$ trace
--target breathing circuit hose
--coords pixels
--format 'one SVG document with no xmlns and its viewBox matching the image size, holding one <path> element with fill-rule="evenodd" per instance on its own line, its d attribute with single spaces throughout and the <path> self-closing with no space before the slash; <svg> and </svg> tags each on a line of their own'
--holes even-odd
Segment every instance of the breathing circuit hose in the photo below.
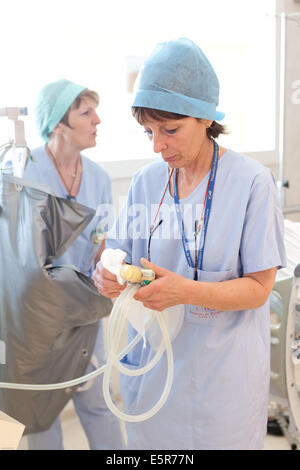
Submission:
<svg viewBox="0 0 300 470">
<path fill-rule="evenodd" d="M 173 352 L 166 324 L 163 316 L 158 311 L 156 316 L 162 332 L 162 340 L 160 346 L 152 360 L 146 366 L 133 370 L 127 368 L 120 363 L 117 352 L 125 322 L 127 312 L 130 307 L 130 301 L 138 288 L 137 286 L 133 285 L 126 288 L 119 297 L 120 302 L 116 303 L 111 316 L 111 327 L 108 333 L 108 340 L 109 340 L 107 361 L 103 381 L 103 392 L 106 403 L 109 409 L 118 417 L 123 420 L 131 422 L 140 422 L 148 419 L 156 414 L 166 401 L 171 389 L 173 381 L 174 369 Z M 120 411 L 114 404 L 111 398 L 109 387 L 111 370 L 115 366 L 122 374 L 133 376 L 137 376 L 146 373 L 154 367 L 160 359 L 165 349 L 167 354 L 168 372 L 165 387 L 160 398 L 154 406 L 148 411 L 138 415 L 130 415 Z"/>
<path fill-rule="evenodd" d="M 120 363 L 121 359 L 142 339 L 142 335 L 138 334 L 122 351 L 118 353 L 120 346 L 122 334 L 127 319 L 126 314 L 130 308 L 130 303 L 134 294 L 139 287 L 134 284 L 128 284 L 117 299 L 111 312 L 108 324 L 108 342 L 107 363 L 100 368 L 90 373 L 76 379 L 54 384 L 24 384 L 0 382 L 0 388 L 26 390 L 55 390 L 75 386 L 94 378 L 104 372 L 103 383 L 103 392 L 106 403 L 111 412 L 122 420 L 130 422 L 138 422 L 146 420 L 156 414 L 166 401 L 172 387 L 174 372 L 173 352 L 164 315 L 163 312 L 152 311 L 150 319 L 146 325 L 146 329 L 155 318 L 158 322 L 162 333 L 162 338 L 160 346 L 151 361 L 145 366 L 135 370 L 129 369 Z M 110 377 L 113 367 L 117 368 L 119 372 L 130 376 L 137 376 L 146 373 L 156 365 L 166 349 L 167 356 L 168 372 L 165 386 L 161 396 L 153 408 L 139 415 L 129 415 L 119 410 L 113 403 L 110 393 Z"/>
</svg>

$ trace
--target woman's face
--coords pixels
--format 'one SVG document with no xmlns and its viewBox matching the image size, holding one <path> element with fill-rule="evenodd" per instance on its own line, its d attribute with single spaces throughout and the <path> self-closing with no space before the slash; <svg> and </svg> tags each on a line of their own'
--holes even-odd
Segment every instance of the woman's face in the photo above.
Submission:
<svg viewBox="0 0 300 470">
<path fill-rule="evenodd" d="M 70 111 L 68 120 L 70 128 L 61 122 L 58 126 L 63 137 L 64 141 L 80 151 L 87 148 L 93 147 L 96 145 L 97 125 L 101 122 L 96 112 L 96 104 L 93 99 L 86 97 L 81 100 L 79 108 Z"/>
<path fill-rule="evenodd" d="M 170 167 L 183 168 L 195 162 L 204 148 L 208 145 L 209 141 L 206 133 L 206 129 L 213 121 L 201 120 L 191 117 L 187 117 L 179 120 L 172 120 L 174 119 L 160 121 L 154 120 L 148 120 L 143 124 L 145 131 L 153 145 L 153 149 L 155 153 L 160 153 L 164 161 L 166 161 Z"/>
</svg>

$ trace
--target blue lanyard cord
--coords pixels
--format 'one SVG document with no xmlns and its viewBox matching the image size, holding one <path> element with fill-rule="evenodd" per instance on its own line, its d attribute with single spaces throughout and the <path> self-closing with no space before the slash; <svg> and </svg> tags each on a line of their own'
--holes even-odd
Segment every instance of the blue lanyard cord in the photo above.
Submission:
<svg viewBox="0 0 300 470">
<path fill-rule="evenodd" d="M 178 169 L 176 169 L 174 176 L 174 200 L 177 216 L 178 222 L 181 232 L 182 241 L 183 247 L 187 261 L 190 267 L 194 267 L 197 274 L 196 268 L 202 270 L 203 264 L 204 247 L 205 243 L 208 225 L 211 209 L 213 195 L 216 176 L 218 164 L 219 154 L 219 148 L 218 144 L 214 140 L 214 151 L 211 170 L 207 190 L 207 198 L 205 204 L 203 225 L 201 229 L 199 249 L 197 255 L 195 250 L 195 258 L 197 261 L 197 265 L 194 265 L 190 251 L 188 241 L 185 234 L 183 220 L 180 208 L 180 204 L 178 196 L 177 183 L 177 175 Z M 196 224 L 195 227 L 195 238 L 196 240 L 197 231 Z"/>
</svg>

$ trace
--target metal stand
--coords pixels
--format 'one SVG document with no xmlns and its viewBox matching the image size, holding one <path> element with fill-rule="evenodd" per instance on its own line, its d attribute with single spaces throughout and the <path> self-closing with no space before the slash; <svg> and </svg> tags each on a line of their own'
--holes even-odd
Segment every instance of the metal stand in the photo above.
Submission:
<svg viewBox="0 0 300 470">
<path fill-rule="evenodd" d="M 277 295 L 276 299 L 271 300 L 271 312 L 276 313 L 279 318 L 278 323 L 271 325 L 272 368 L 270 386 L 270 410 L 272 415 L 280 425 L 281 429 L 293 450 L 300 449 L 300 348 L 300 264 L 298 264 L 294 271 L 294 277 L 280 280 L 276 282 L 273 291 Z"/>
<path fill-rule="evenodd" d="M 287 14 L 283 12 L 280 16 L 281 21 L 280 34 L 280 87 L 279 110 L 279 175 L 278 188 L 279 186 L 281 204 L 285 213 L 294 213 L 300 211 L 300 206 L 285 207 L 285 189 L 289 187 L 289 181 L 284 179 L 284 160 L 285 156 L 284 153 L 285 131 L 285 89 L 286 83 L 285 79 L 286 63 L 286 21 L 288 20 L 297 22 L 300 28 L 300 12 Z"/>
<path fill-rule="evenodd" d="M 19 116 L 23 116 L 27 115 L 27 108 L 9 107 L 5 108 L 0 108 L 0 116 L 5 116 L 13 123 L 13 135 L 8 142 L 0 146 L 0 172 L 11 173 L 15 176 L 22 178 L 23 176 L 25 167 L 29 157 L 31 157 L 31 151 L 27 146 L 25 138 L 24 124 L 23 120 L 19 120 Z"/>
</svg>

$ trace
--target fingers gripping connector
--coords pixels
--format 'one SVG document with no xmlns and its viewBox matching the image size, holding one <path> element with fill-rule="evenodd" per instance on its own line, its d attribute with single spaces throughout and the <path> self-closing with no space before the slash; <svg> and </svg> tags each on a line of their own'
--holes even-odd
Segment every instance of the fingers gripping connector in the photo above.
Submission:
<svg viewBox="0 0 300 470">
<path fill-rule="evenodd" d="M 155 279 L 155 274 L 153 270 L 149 269 L 145 269 L 137 266 L 124 264 L 125 265 L 122 265 L 120 270 L 120 274 L 123 280 L 133 283 L 142 283 L 147 284 Z"/>
</svg>

